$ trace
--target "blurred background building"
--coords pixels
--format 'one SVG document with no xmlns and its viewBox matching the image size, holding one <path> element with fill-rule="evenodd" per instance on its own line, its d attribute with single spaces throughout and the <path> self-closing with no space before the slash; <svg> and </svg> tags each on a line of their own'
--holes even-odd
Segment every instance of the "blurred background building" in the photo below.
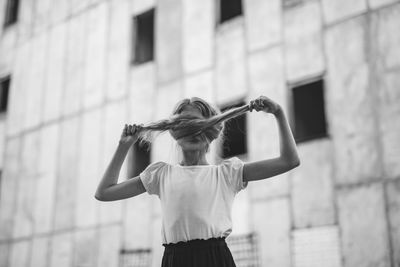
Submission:
<svg viewBox="0 0 400 267">
<path fill-rule="evenodd" d="M 134 198 L 112 202 L 99 202 L 93 197 L 99 181 L 114 153 L 124 124 L 143 123 L 169 117 L 176 102 L 184 97 L 199 96 L 222 109 L 244 104 L 261 95 L 268 96 L 283 106 L 295 136 L 302 164 L 290 172 L 262 181 L 251 182 L 247 189 L 238 194 L 233 210 L 234 230 L 228 240 L 238 266 L 311 267 L 400 267 L 400 0 L 390 0 L 70 0 L 0 0 L 0 157 L 1 179 L 0 212 L 0 267 L 85 266 L 159 266 L 164 249 L 161 245 L 161 213 L 158 199 L 146 193 Z M 218 157 L 237 156 L 247 162 L 278 156 L 279 142 L 276 121 L 272 115 L 253 112 L 231 122 L 227 131 L 228 141 L 213 146 L 211 160 L 216 163 Z M 120 172 L 120 181 L 133 177 L 151 162 L 158 160 L 170 160 L 171 141 L 168 135 L 161 135 L 148 152 L 136 146 L 132 148 Z"/>
</svg>

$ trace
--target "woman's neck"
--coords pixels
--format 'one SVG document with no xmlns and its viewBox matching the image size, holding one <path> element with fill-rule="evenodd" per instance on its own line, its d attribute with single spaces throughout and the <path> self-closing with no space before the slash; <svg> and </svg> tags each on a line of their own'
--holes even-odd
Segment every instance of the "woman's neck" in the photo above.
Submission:
<svg viewBox="0 0 400 267">
<path fill-rule="evenodd" d="M 186 166 L 195 165 L 209 165 L 206 159 L 204 151 L 194 150 L 192 151 L 182 151 L 183 156 L 183 160 L 180 163 L 180 165 Z"/>
</svg>

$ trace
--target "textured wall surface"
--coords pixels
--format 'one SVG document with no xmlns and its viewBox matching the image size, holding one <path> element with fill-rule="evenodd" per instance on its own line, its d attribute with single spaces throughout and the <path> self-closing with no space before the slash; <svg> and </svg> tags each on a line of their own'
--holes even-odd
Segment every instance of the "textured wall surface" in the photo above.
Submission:
<svg viewBox="0 0 400 267">
<path fill-rule="evenodd" d="M 251 182 L 245 192 L 239 194 L 233 208 L 233 236 L 249 232 L 257 234 L 260 266 L 292 267 L 299 266 L 328 266 L 320 260 L 333 259 L 332 266 L 353 267 L 400 267 L 400 65 L 400 0 L 300 0 L 285 4 L 280 0 L 243 0 L 243 15 L 218 25 L 218 0 L 174 0 L 21 0 L 17 23 L 0 29 L 0 78 L 12 75 L 7 114 L 0 114 L 0 165 L 1 169 L 0 206 L 0 267 L 59 266 L 119 266 L 121 249 L 151 249 L 150 266 L 160 266 L 163 251 L 161 235 L 161 210 L 158 198 L 144 194 L 134 198 L 111 202 L 101 202 L 94 199 L 95 190 L 115 150 L 124 124 L 144 123 L 168 117 L 176 103 L 184 97 L 198 96 L 220 107 L 242 99 L 246 102 L 265 94 L 282 105 L 288 120 L 293 118 L 292 87 L 320 77 L 324 79 L 324 96 L 328 136 L 297 144 L 302 164 L 294 170 L 266 180 Z M 279 139 L 277 123 L 273 115 L 253 112 L 247 115 L 247 154 L 240 156 L 246 162 L 279 156 Z M 156 7 L 154 60 L 140 65 L 131 64 L 134 49 L 132 43 L 133 17 Z M 167 133 L 158 137 L 152 147 L 151 161 L 169 161 L 175 157 L 174 144 Z M 126 159 L 119 175 L 120 182 L 128 178 Z M 0 0 L 0 25 L 4 20 L 6 0 Z M 312 257 L 313 245 L 328 255 Z M 217 143 L 210 150 L 217 151 Z M 211 154 L 210 162 L 217 161 Z"/>
</svg>

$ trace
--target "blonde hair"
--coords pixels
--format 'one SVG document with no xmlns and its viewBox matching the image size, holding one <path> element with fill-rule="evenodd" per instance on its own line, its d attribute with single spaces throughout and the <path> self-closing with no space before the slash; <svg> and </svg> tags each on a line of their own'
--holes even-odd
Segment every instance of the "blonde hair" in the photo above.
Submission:
<svg viewBox="0 0 400 267">
<path fill-rule="evenodd" d="M 170 118 L 150 123 L 146 125 L 142 125 L 139 132 L 139 145 L 151 143 L 155 137 L 152 132 L 156 132 L 160 133 L 168 130 L 172 137 L 176 140 L 185 137 L 199 135 L 203 140 L 208 142 L 209 144 L 220 136 L 224 129 L 226 121 L 239 116 L 250 110 L 249 105 L 245 105 L 240 107 L 230 109 L 222 113 L 219 109 L 214 107 L 204 100 L 198 97 L 192 97 L 183 99 L 177 103 Z M 205 118 L 202 119 L 195 117 L 184 116 L 180 114 L 187 105 L 197 108 Z"/>
</svg>

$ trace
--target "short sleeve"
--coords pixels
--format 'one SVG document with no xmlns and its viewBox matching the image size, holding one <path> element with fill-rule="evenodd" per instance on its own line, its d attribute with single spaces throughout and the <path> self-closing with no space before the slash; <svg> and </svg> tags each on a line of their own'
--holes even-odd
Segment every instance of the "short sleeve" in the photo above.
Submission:
<svg viewBox="0 0 400 267">
<path fill-rule="evenodd" d="M 145 170 L 142 171 L 139 175 L 140 178 L 146 190 L 150 195 L 154 194 L 159 195 L 159 191 L 160 179 L 161 178 L 163 174 L 163 170 L 166 164 L 167 163 L 163 162 L 159 161 L 160 162 L 155 162 L 147 166 Z"/>
<path fill-rule="evenodd" d="M 237 157 L 233 157 L 223 161 L 221 164 L 221 168 L 222 176 L 226 179 L 227 183 L 231 188 L 235 194 L 239 192 L 241 190 L 246 188 L 248 184 L 248 182 L 243 182 L 243 170 L 244 162 Z"/>
</svg>

